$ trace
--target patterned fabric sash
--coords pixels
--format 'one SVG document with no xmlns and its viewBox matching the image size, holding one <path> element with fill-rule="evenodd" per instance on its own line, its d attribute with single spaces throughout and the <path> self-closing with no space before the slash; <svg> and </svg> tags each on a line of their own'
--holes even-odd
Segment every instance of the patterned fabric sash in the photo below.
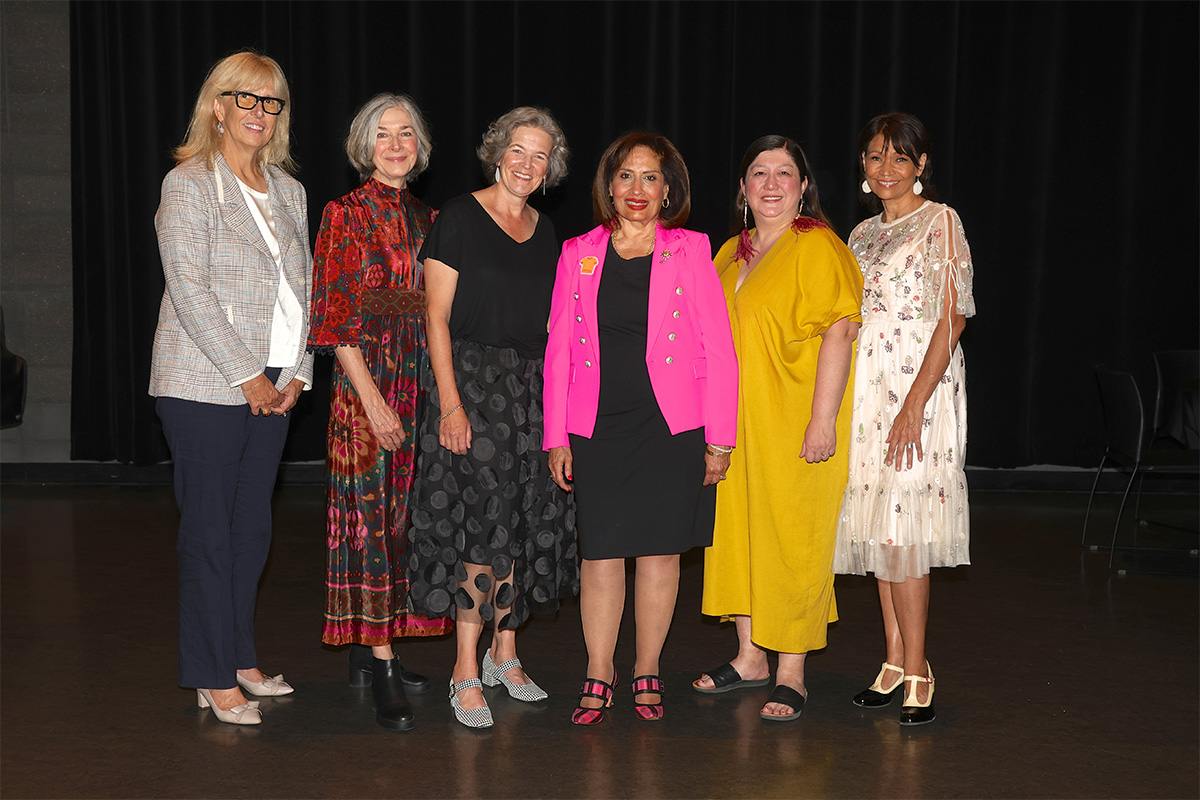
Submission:
<svg viewBox="0 0 1200 800">
<path fill-rule="evenodd" d="M 393 288 L 369 289 L 361 297 L 361 308 L 363 312 L 377 315 L 400 314 L 416 314 L 423 315 L 425 311 L 425 292 L 420 290 L 403 291 Z"/>
</svg>

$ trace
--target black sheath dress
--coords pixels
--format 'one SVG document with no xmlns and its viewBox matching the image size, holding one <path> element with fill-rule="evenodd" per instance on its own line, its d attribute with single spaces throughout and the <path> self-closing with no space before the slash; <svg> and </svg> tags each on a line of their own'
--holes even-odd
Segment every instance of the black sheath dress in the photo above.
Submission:
<svg viewBox="0 0 1200 800">
<path fill-rule="evenodd" d="M 601 384 L 596 425 L 592 438 L 571 434 L 573 489 L 576 505 L 580 552 L 587 560 L 681 553 L 696 546 L 711 546 L 714 525 L 716 486 L 703 487 L 705 438 L 703 427 L 672 436 L 655 397 L 646 363 L 648 303 L 652 259 L 650 255 L 626 261 L 617 254 L 610 241 L 597 298 Z"/>
</svg>

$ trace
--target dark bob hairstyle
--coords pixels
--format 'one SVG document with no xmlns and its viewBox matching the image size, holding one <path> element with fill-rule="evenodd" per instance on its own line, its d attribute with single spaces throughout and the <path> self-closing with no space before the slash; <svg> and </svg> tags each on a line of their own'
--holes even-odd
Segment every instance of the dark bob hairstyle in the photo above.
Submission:
<svg viewBox="0 0 1200 800">
<path fill-rule="evenodd" d="M 860 181 L 865 179 L 864 158 L 871 141 L 877 136 L 882 135 L 885 148 L 889 143 L 895 151 L 908 157 L 917 166 L 922 156 L 926 158 L 925 165 L 918 174 L 923 188 L 921 198 L 934 201 L 938 198 L 932 179 L 932 158 L 930 154 L 931 143 L 928 131 L 918 118 L 904 112 L 894 111 L 876 117 L 869 121 L 860 134 L 858 140 L 859 161 L 858 166 Z M 873 192 L 860 194 L 860 198 L 864 205 L 876 213 L 882 212 L 882 203 Z"/>
<path fill-rule="evenodd" d="M 815 176 L 804 151 L 796 141 L 788 137 L 774 134 L 760 137 L 749 146 L 742 160 L 739 171 L 739 176 L 743 185 L 750 167 L 762 153 L 778 149 L 784 149 L 797 165 L 800 181 L 807 179 L 808 183 L 802 197 L 804 214 L 825 223 L 831 229 L 835 228 L 821 207 Z M 752 209 L 748 209 L 746 196 L 743 189 L 739 187 L 735 208 L 740 219 L 746 209 L 752 218 L 753 214 Z M 740 229 L 735 223 L 734 233 Z"/>
<path fill-rule="evenodd" d="M 633 132 L 620 137 L 609 146 L 602 156 L 595 175 L 592 188 L 593 208 L 595 221 L 611 231 L 617 227 L 619 217 L 610 194 L 610 187 L 614 175 L 633 150 L 638 147 L 646 147 L 659 158 L 664 181 L 669 189 L 668 206 L 660 209 L 659 220 L 664 228 L 677 228 L 685 223 L 690 212 L 690 179 L 686 165 L 677 149 L 664 135 L 646 132 Z"/>
</svg>

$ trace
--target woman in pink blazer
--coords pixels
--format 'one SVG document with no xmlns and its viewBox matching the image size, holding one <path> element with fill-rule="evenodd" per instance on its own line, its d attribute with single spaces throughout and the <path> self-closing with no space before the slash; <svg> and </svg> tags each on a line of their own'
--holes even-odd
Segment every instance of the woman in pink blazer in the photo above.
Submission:
<svg viewBox="0 0 1200 800">
<path fill-rule="evenodd" d="M 635 598 L 637 645 L 632 686 L 636 716 L 646 721 L 664 717 L 659 661 L 677 598 L 680 552 L 712 543 L 716 483 L 724 478 L 736 436 L 737 368 L 726 304 L 706 235 L 681 229 L 691 206 L 687 167 L 672 142 L 657 134 L 633 133 L 616 140 L 603 155 L 593 183 L 593 205 L 600 227 L 564 243 L 553 294 L 545 365 L 544 442 L 553 479 L 575 496 L 581 555 L 581 612 L 589 663 L 578 706 L 571 719 L 577 724 L 601 723 L 616 685 L 615 648 L 625 597 L 625 557 L 637 558 Z"/>
</svg>

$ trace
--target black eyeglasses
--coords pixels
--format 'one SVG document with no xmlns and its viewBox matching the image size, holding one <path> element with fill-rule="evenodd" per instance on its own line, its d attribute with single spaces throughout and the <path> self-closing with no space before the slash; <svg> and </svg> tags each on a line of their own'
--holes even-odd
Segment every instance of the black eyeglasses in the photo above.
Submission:
<svg viewBox="0 0 1200 800">
<path fill-rule="evenodd" d="M 233 96 L 238 107 L 245 110 L 251 110 L 261 101 L 264 113 L 272 115 L 280 115 L 285 105 L 285 101 L 279 98 L 271 97 L 262 97 L 246 91 L 227 91 L 221 93 L 221 96 Z"/>
</svg>

